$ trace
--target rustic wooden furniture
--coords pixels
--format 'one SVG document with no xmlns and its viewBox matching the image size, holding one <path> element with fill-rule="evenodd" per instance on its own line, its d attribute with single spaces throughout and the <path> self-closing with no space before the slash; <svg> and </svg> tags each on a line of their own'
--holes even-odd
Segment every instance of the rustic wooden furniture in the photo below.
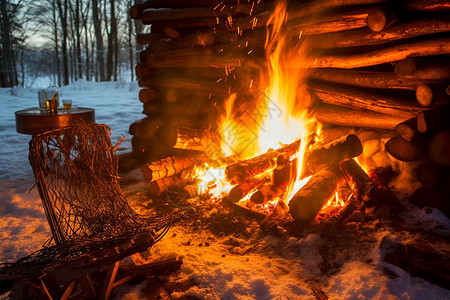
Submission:
<svg viewBox="0 0 450 300">
<path fill-rule="evenodd" d="M 55 296 L 67 299 L 78 283 L 86 297 L 101 299 L 108 299 L 112 288 L 125 281 L 122 277 L 119 283 L 114 282 L 122 259 L 135 253 L 145 251 L 161 238 L 174 222 L 188 215 L 187 211 L 157 216 L 145 216 L 137 214 L 127 202 L 120 188 L 118 178 L 118 160 L 109 137 L 109 128 L 105 125 L 80 121 L 72 126 L 35 135 L 30 142 L 30 151 L 29 156 L 45 212 L 52 234 L 51 238 L 42 249 L 14 263 L 0 265 L 0 284 L 13 283 L 11 296 L 20 299 L 43 297 L 50 299 Z M 103 285 L 99 287 L 93 283 L 92 277 L 98 278 L 99 271 L 106 272 Z"/>
<path fill-rule="evenodd" d="M 16 130 L 18 133 L 29 134 L 36 134 L 54 129 L 65 127 L 69 126 L 72 121 L 82 119 L 88 122 L 95 122 L 95 110 L 91 108 L 78 107 L 80 108 L 73 108 L 67 113 L 63 110 L 58 110 L 56 114 L 51 114 L 46 111 L 42 111 L 38 108 L 29 108 L 15 112 L 16 126 Z"/>
</svg>

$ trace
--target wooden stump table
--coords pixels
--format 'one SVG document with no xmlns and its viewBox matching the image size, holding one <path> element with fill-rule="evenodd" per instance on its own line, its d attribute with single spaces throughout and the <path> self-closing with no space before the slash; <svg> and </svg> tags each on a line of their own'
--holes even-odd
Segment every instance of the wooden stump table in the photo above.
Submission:
<svg viewBox="0 0 450 300">
<path fill-rule="evenodd" d="M 42 111 L 38 108 L 29 108 L 15 112 L 16 130 L 18 133 L 35 135 L 36 134 L 58 128 L 69 126 L 72 121 L 82 119 L 89 122 L 95 122 L 95 110 L 91 108 L 86 108 L 80 107 L 78 108 L 74 108 L 67 112 L 63 109 L 58 109 L 55 114 L 51 114 L 47 111 Z"/>
</svg>

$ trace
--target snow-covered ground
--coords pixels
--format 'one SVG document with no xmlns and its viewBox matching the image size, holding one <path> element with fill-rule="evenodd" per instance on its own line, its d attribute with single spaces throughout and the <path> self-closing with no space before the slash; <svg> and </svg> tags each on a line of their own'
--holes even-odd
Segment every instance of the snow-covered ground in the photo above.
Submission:
<svg viewBox="0 0 450 300">
<path fill-rule="evenodd" d="M 201 209 L 201 217 L 174 226 L 165 237 L 150 249 L 152 259 L 176 255 L 184 257 L 180 272 L 158 280 L 173 288 L 165 288 L 166 298 L 160 294 L 161 299 L 183 299 L 189 296 L 200 299 L 315 299 L 311 292 L 312 283 L 319 285 L 330 299 L 450 299 L 450 291 L 413 277 L 401 269 L 383 262 L 382 257 L 387 248 L 379 246 L 385 237 L 395 238 L 396 234 L 380 221 L 362 223 L 348 223 L 342 231 L 329 233 L 327 237 L 317 230 L 294 236 L 279 227 L 275 232 L 226 207 L 208 204 Z M 37 190 L 33 189 L 34 179 L 27 158 L 29 136 L 15 133 L 14 111 L 37 105 L 37 87 L 16 90 L 11 94 L 9 89 L 0 89 L 1 110 L 0 117 L 0 262 L 12 261 L 40 248 L 50 235 Z M 138 89 L 135 83 L 97 83 L 81 81 L 60 89 L 60 99 L 72 99 L 74 105 L 96 108 L 96 122 L 108 124 L 112 129 L 112 140 L 113 144 L 123 136 L 127 137 L 120 147 L 122 151 L 130 150 L 130 137 L 127 132 L 129 124 L 135 120 L 141 118 L 142 105 L 137 98 Z M 124 175 L 124 192 L 137 211 L 144 213 L 154 200 L 148 198 L 147 185 L 138 169 Z M 113 291 L 114 299 L 155 299 L 148 280 L 136 285 L 124 285 Z M 419 209 L 413 209 L 406 217 L 418 222 L 450 230 L 450 221 L 438 211 L 428 214 Z"/>
</svg>

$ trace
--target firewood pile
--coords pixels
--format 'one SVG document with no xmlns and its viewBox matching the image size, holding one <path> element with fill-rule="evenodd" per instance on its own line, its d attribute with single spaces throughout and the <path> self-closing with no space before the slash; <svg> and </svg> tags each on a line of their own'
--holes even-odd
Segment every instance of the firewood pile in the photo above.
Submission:
<svg viewBox="0 0 450 300">
<path fill-rule="evenodd" d="M 360 128 L 389 132 L 393 136 L 386 144 L 386 151 L 395 158 L 405 162 L 424 161 L 417 169 L 417 176 L 423 186 L 413 196 L 413 202 L 420 206 L 428 206 L 429 196 L 433 195 L 437 202 L 434 206 L 448 211 L 449 162 L 450 136 L 449 127 L 450 85 L 450 2 L 441 0 L 428 1 L 418 0 L 390 2 L 383 0 L 292 1 L 287 4 L 288 18 L 283 28 L 290 42 L 305 40 L 308 46 L 306 58 L 298 61 L 292 68 L 305 70 L 307 75 L 306 86 L 299 88 L 304 96 L 301 109 L 307 108 L 326 128 L 339 129 L 346 140 L 346 134 Z M 264 1 L 149 0 L 135 4 L 130 11 L 131 17 L 142 21 L 148 30 L 138 36 L 138 41 L 147 47 L 140 54 L 140 61 L 135 70 L 141 89 L 139 95 L 146 118 L 134 122 L 130 127 L 134 154 L 150 162 L 143 169 L 145 177 L 151 184 L 151 192 L 157 196 L 183 181 L 185 177 L 184 173 L 198 163 L 205 163 L 226 166 L 226 178 L 236 186 L 229 193 L 230 201 L 238 201 L 250 191 L 270 180 L 284 181 L 287 157 L 291 155 L 289 146 L 243 162 L 231 157 L 217 161 L 207 153 L 208 146 L 217 142 L 217 121 L 225 101 L 233 93 L 238 93 L 243 100 L 242 110 L 246 109 L 261 92 L 260 77 L 268 65 L 265 53 L 266 30 L 273 25 L 270 17 L 277 1 Z M 377 186 L 366 173 L 352 158 L 360 154 L 356 152 L 328 163 L 319 160 L 317 164 L 306 155 L 305 162 L 311 164 L 309 188 L 299 192 L 314 194 L 313 199 L 324 198 L 304 217 L 299 215 L 294 218 L 308 220 L 317 213 L 344 176 L 353 191 L 355 199 L 348 202 L 350 212 L 356 202 L 366 204 L 372 199 L 395 199 L 391 192 Z M 255 192 L 255 201 L 276 196 L 278 191 L 270 187 Z M 307 199 L 309 195 L 296 195 L 291 202 L 293 206 Z M 263 174 L 267 168 L 276 168 L 268 180 Z M 179 156 L 178 149 L 195 151 Z M 262 175 L 257 180 L 245 181 L 257 175 Z M 329 168 L 321 171 L 323 164 Z"/>
</svg>

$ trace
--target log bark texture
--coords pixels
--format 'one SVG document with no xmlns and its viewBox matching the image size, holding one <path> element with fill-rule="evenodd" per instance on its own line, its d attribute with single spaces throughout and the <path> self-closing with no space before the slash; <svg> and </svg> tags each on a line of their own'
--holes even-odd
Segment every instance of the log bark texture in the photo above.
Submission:
<svg viewBox="0 0 450 300">
<path fill-rule="evenodd" d="M 308 223 L 312 221 L 323 206 L 332 196 L 337 188 L 339 183 L 342 179 L 342 175 L 338 168 L 334 167 L 330 169 L 323 169 L 313 175 L 309 180 L 292 198 L 289 203 L 289 212 L 295 221 L 302 223 Z"/>
<path fill-rule="evenodd" d="M 322 34 L 309 37 L 309 40 L 315 48 L 355 47 L 364 46 L 376 45 L 422 36 L 439 33 L 450 32 L 450 22 L 447 16 L 441 16 L 439 17 L 429 17 L 423 19 L 399 22 L 392 25 L 380 32 L 374 32 L 368 28 L 364 28 L 356 30 Z"/>
<path fill-rule="evenodd" d="M 415 102 L 410 101 L 373 93 L 360 89 L 354 88 L 333 86 L 328 84 L 309 83 L 308 85 L 314 92 L 324 103 L 368 110 L 384 114 L 408 118 L 414 117 L 421 111 L 425 109 Z"/>
<path fill-rule="evenodd" d="M 331 125 L 349 126 L 378 129 L 386 129 L 390 130 L 394 129 L 396 125 L 408 119 L 407 117 L 402 117 L 390 115 L 386 115 L 374 112 L 358 110 L 333 105 L 319 104 L 311 108 L 311 111 L 317 120 L 323 123 Z"/>
<path fill-rule="evenodd" d="M 355 54 L 343 56 L 315 56 L 299 61 L 295 68 L 343 68 L 345 69 L 365 67 L 398 61 L 408 57 L 421 56 L 426 56 L 450 54 L 450 38 L 436 38 L 395 45 L 390 47 L 360 54 Z"/>
</svg>

